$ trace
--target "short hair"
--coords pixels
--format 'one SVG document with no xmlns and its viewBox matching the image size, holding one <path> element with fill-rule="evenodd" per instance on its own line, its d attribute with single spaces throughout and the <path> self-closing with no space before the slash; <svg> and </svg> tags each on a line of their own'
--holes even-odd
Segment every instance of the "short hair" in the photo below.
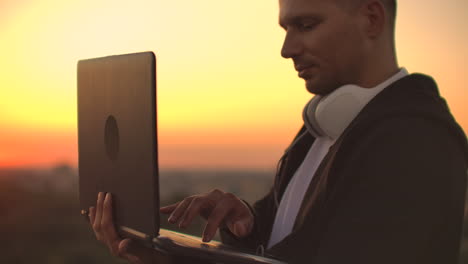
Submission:
<svg viewBox="0 0 468 264">
<path fill-rule="evenodd" d="M 397 6 L 397 1 L 395 0 L 379 0 L 382 1 L 388 12 L 389 13 L 392 24 L 395 25 L 396 18 Z"/>
<path fill-rule="evenodd" d="M 395 25 L 397 9 L 397 0 L 378 0 L 383 4 L 389 15 L 391 26 L 393 30 L 395 26 Z M 354 11 L 364 0 L 335 0 L 335 1 L 338 5 Z"/>
</svg>

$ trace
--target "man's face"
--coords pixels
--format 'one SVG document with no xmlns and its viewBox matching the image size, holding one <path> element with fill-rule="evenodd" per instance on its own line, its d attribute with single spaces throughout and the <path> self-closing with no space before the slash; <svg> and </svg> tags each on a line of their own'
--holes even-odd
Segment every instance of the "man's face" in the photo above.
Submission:
<svg viewBox="0 0 468 264">
<path fill-rule="evenodd" d="M 306 82 L 307 91 L 316 94 L 325 95 L 345 84 L 358 82 L 365 56 L 365 48 L 364 35 L 359 29 L 359 16 L 339 6 L 334 2 L 339 0 L 280 0 L 280 25 L 286 30 L 286 34 L 281 54 L 284 58 L 292 58 L 295 67 L 299 74 Z"/>
</svg>

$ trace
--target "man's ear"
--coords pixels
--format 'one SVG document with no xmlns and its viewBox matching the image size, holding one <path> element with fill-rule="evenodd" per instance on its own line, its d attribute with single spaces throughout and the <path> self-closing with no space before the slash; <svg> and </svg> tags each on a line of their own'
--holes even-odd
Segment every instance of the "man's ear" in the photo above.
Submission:
<svg viewBox="0 0 468 264">
<path fill-rule="evenodd" d="M 386 25 L 388 22 L 387 18 L 388 14 L 386 10 L 382 1 L 376 0 L 368 0 L 364 1 L 360 9 L 360 11 L 364 18 L 363 28 L 364 32 L 369 38 L 374 39 L 380 36 L 384 30 Z"/>
</svg>

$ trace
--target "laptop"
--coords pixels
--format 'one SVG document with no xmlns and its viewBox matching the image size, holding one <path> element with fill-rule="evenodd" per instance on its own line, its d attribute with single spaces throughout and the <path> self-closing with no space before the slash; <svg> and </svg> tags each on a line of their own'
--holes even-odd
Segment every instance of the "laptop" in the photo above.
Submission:
<svg viewBox="0 0 468 264">
<path fill-rule="evenodd" d="M 157 136 L 156 75 L 156 58 L 153 52 L 138 53 L 79 60 L 77 69 L 78 107 L 79 195 L 82 214 L 87 214 L 88 207 L 95 206 L 98 191 L 110 192 L 113 194 L 114 216 L 116 226 L 121 236 L 128 237 L 141 241 L 144 245 L 170 254 L 195 257 L 204 260 L 223 263 L 271 263 L 278 264 L 285 263 L 271 257 L 259 256 L 252 252 L 243 252 L 218 242 L 203 243 L 200 238 L 159 228 L 159 194 Z"/>
</svg>

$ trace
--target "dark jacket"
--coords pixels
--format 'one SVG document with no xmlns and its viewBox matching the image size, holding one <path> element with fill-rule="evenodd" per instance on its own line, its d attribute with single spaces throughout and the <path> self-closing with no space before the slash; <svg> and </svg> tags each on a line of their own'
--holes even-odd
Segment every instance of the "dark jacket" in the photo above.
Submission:
<svg viewBox="0 0 468 264">
<path fill-rule="evenodd" d="M 430 77 L 420 74 L 412 74 L 397 81 L 385 89 L 370 101 L 331 148 L 316 172 L 302 203 L 292 233 L 267 252 L 291 263 L 337 264 L 414 263 L 434 263 L 457 264 L 462 232 L 465 195 L 467 180 L 468 154 L 467 138 L 452 116 L 444 99 L 440 97 L 437 86 Z M 311 135 L 303 138 L 286 156 L 278 172 L 273 189 L 267 196 L 251 206 L 255 217 L 255 226 L 252 234 L 243 239 L 237 239 L 226 229 L 220 230 L 224 242 L 238 247 L 254 249 L 268 244 L 277 208 L 274 197 L 275 190 L 280 197 L 314 141 Z"/>
</svg>

